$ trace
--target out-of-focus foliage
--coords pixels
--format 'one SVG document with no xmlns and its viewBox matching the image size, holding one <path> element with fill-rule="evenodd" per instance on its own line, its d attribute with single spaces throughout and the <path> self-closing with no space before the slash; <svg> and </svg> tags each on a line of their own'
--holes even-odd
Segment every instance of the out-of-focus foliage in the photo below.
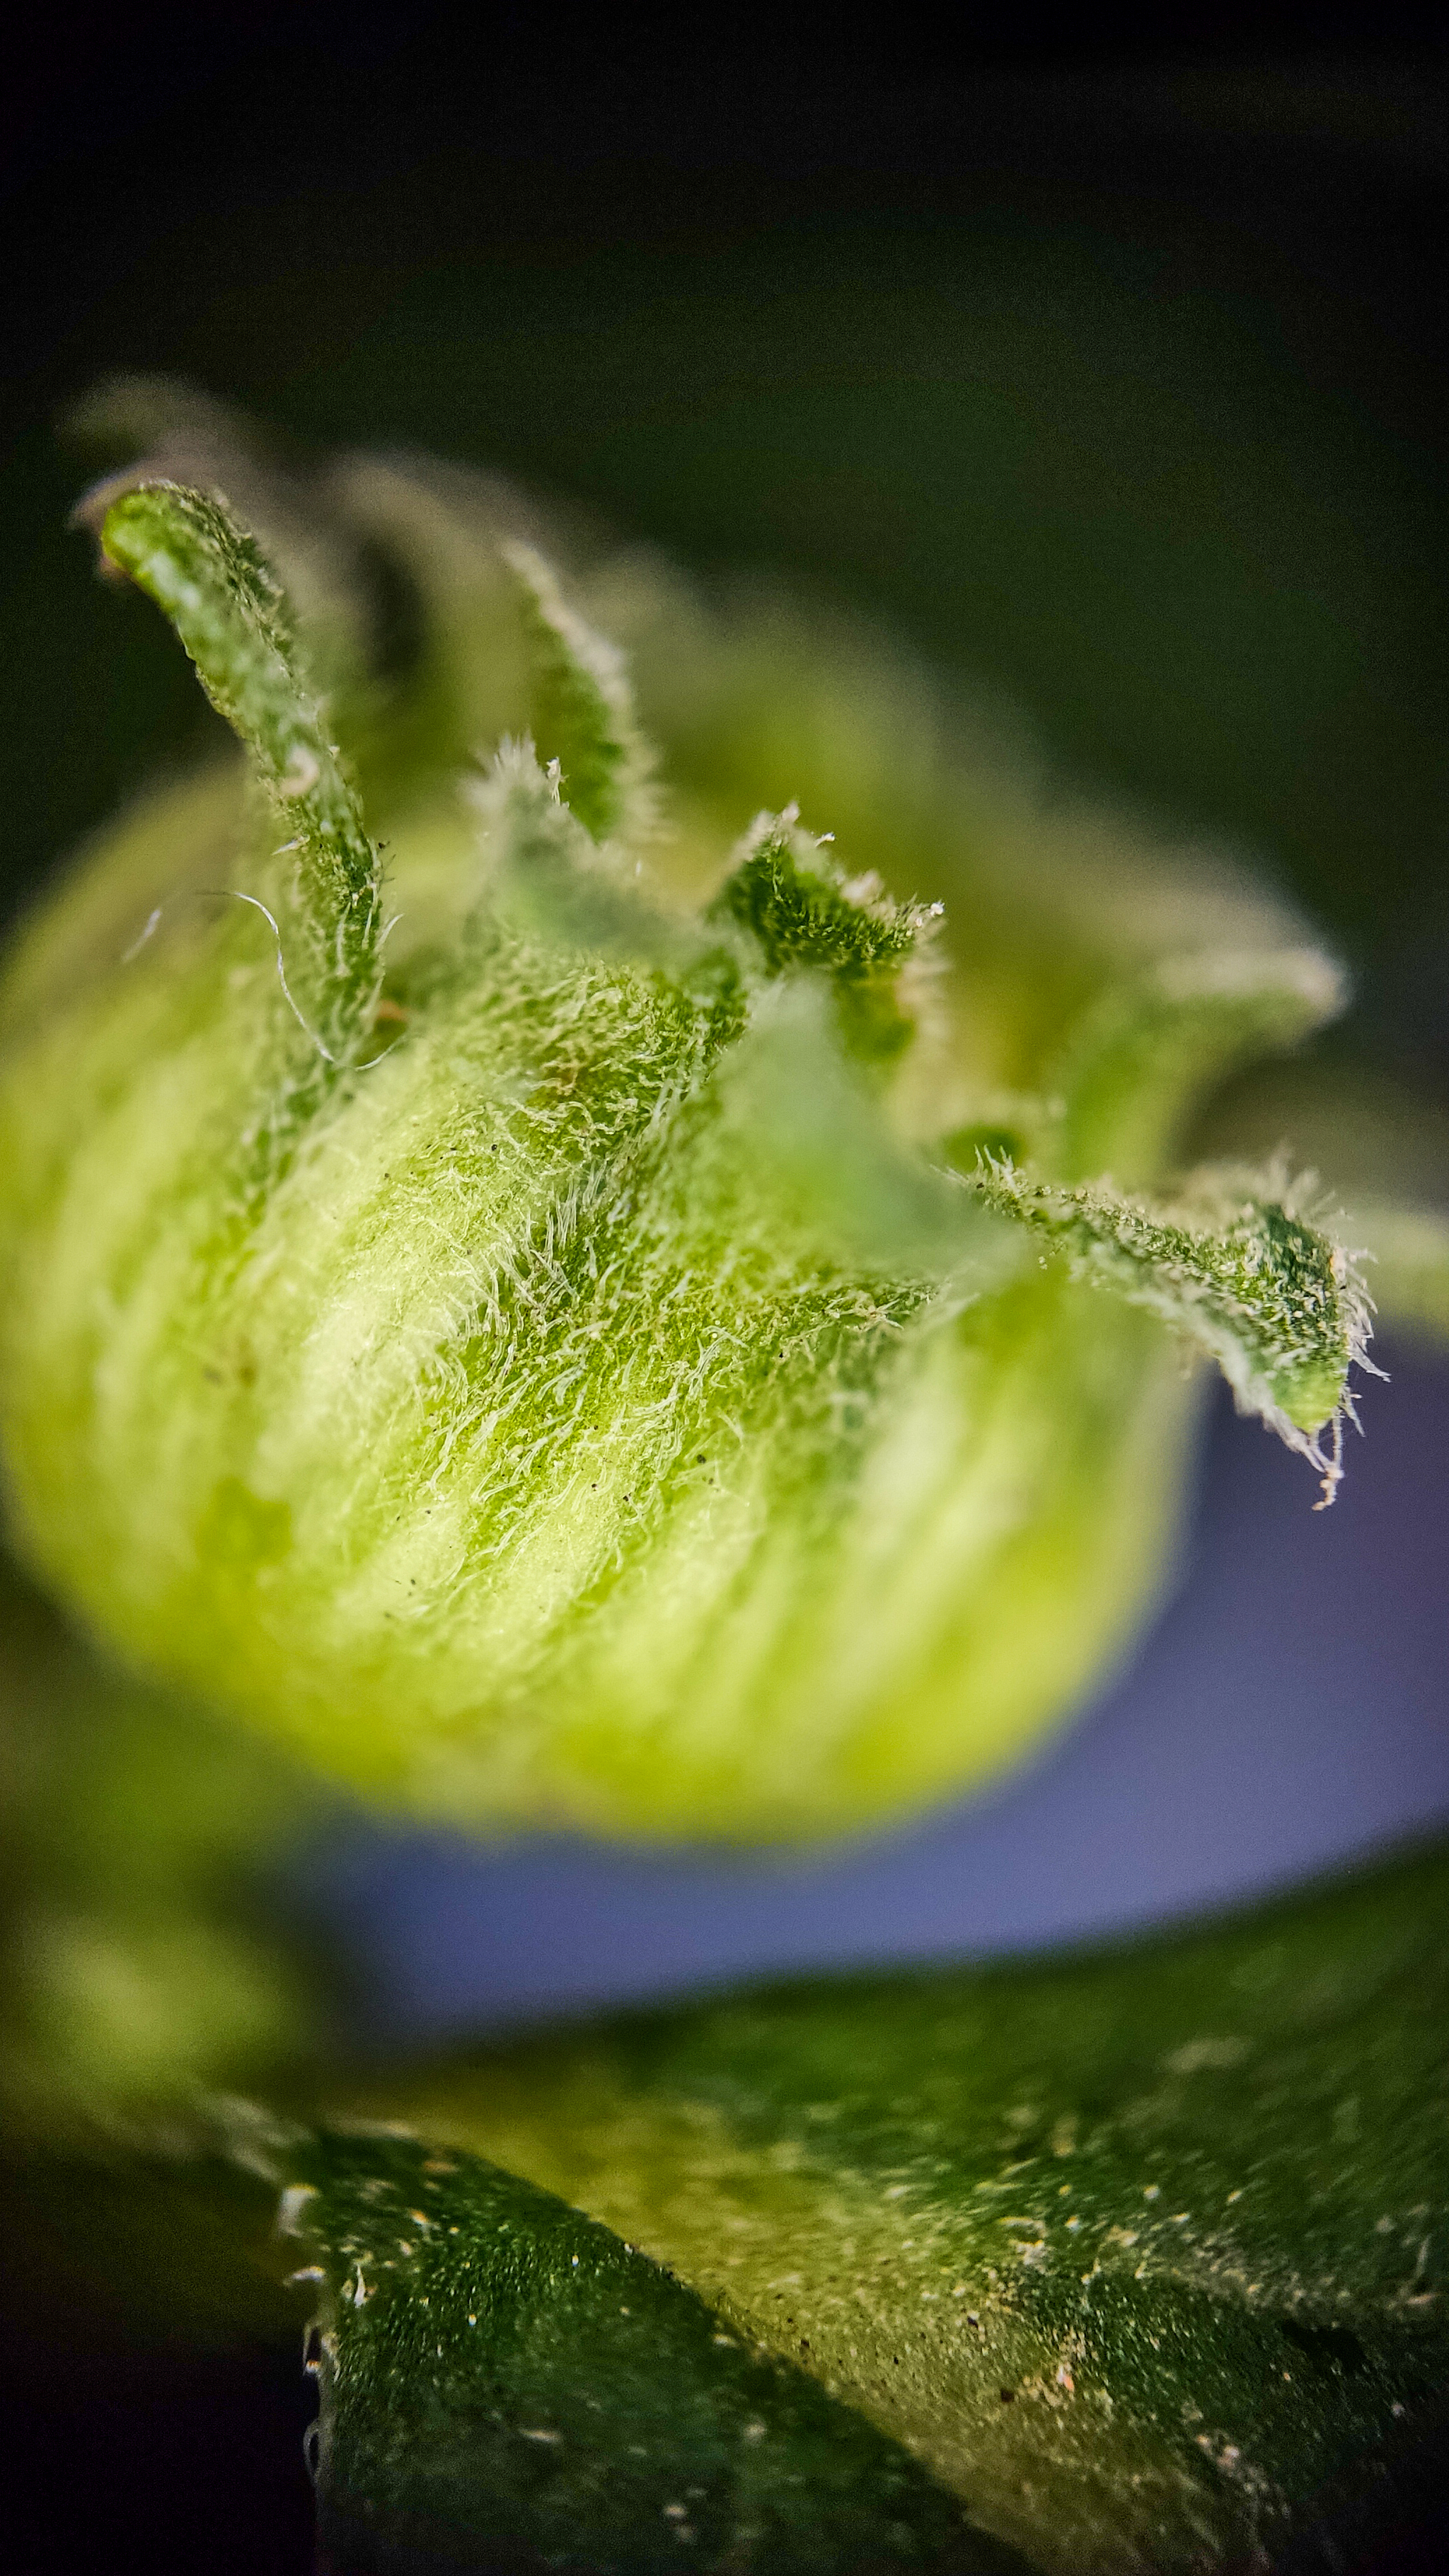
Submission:
<svg viewBox="0 0 1449 2576">
<path fill-rule="evenodd" d="M 91 2140 L 191 2103 L 199 2089 L 265 2081 L 314 2053 L 326 2030 L 326 1986 L 317 1934 L 282 1899 L 282 1864 L 321 1817 L 317 1789 L 261 1741 L 228 1728 L 218 1717 L 123 1676 L 79 1639 L 11 1566 L 0 1563 L 0 1881 L 0 2120 L 7 2132 L 55 2145 L 66 2136 Z"/>
</svg>

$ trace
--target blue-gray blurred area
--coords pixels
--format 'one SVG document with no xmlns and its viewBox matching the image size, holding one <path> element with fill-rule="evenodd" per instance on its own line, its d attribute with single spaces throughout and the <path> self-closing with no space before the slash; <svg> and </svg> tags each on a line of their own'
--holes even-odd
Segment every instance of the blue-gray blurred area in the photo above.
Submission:
<svg viewBox="0 0 1449 2576">
<path fill-rule="evenodd" d="M 973 1954 L 1040 1945 L 1219 1904 L 1373 1851 L 1449 1816 L 1449 1591 L 1443 1572 L 1449 1509 L 1449 1361 L 1407 1345 L 1383 1353 L 1391 1381 L 1369 1386 L 1337 1505 L 1321 1513 L 1311 1471 L 1219 1399 L 1210 1412 L 1197 1511 L 1175 1597 L 1112 1686 L 1043 1756 L 984 1796 L 885 1840 L 784 1863 L 618 1852 L 558 1838 L 487 1851 L 440 1832 L 356 1831 L 315 1858 L 319 1894 L 374 1978 L 377 2037 L 413 2040 L 735 1977 L 847 1962 Z"/>
</svg>

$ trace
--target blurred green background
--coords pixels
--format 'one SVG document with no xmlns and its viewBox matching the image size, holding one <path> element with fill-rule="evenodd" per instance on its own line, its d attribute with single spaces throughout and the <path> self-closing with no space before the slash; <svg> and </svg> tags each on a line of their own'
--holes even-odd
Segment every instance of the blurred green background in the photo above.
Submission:
<svg viewBox="0 0 1449 2576">
<path fill-rule="evenodd" d="M 55 409 L 115 366 L 182 373 L 310 441 L 400 441 L 503 467 L 696 564 L 765 567 L 868 606 L 1024 715 L 1046 759 L 1185 825 L 1248 847 L 1295 886 L 1362 971 L 1364 1041 L 1425 1072 L 1441 1053 L 1446 943 L 1446 345 L 1440 262 L 1446 167 L 1444 57 L 1384 54 L 1013 59 L 1007 47 L 933 80 L 921 46 L 843 61 L 728 57 L 699 29 L 622 54 L 533 53 L 514 19 L 457 46 L 362 15 L 344 39 L 322 11 L 290 23 L 265 9 L 202 56 L 105 40 L 93 78 L 11 188 L 21 318 L 0 498 L 6 710 L 6 889 L 11 896 L 201 722 L 191 679 L 145 603 L 98 593 L 83 544 L 62 526 L 85 467 L 53 440 Z"/>
</svg>

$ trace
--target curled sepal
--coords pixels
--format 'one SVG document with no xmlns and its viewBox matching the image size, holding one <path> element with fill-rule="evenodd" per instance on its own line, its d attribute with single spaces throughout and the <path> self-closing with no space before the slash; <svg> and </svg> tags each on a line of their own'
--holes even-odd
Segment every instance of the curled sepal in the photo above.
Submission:
<svg viewBox="0 0 1449 2576">
<path fill-rule="evenodd" d="M 113 499 L 144 483 L 163 481 L 226 497 L 227 510 L 250 534 L 279 578 L 298 631 L 306 635 L 309 678 L 331 703 L 345 703 L 351 723 L 365 725 L 377 702 L 370 669 L 376 646 L 376 612 L 360 551 L 317 477 L 266 432 L 194 386 L 163 376 L 124 374 L 109 379 L 69 409 L 64 422 L 68 439 L 115 464 L 83 500 L 77 517 L 97 532 Z"/>
<path fill-rule="evenodd" d="M 212 703 L 235 731 L 292 838 L 284 847 L 297 855 L 293 917 L 301 949 L 284 960 L 286 989 L 320 1053 L 331 1063 L 349 1062 L 369 1029 L 377 992 L 380 933 L 380 869 L 353 790 L 302 675 L 279 585 L 261 552 L 219 497 L 167 481 L 142 482 L 109 504 L 99 532 L 104 556 L 154 599 L 171 621 Z"/>
<path fill-rule="evenodd" d="M 1108 1172 L 1124 1187 L 1150 1185 L 1170 1166 L 1181 1128 L 1206 1089 L 1240 1064 L 1294 1044 L 1344 1008 L 1345 984 L 1341 969 L 1321 951 L 1302 947 L 1241 952 L 1216 950 L 1161 959 L 1141 978 L 1111 988 L 1076 1027 L 1045 1079 L 1044 1090 L 1061 1101 L 1055 1131 L 1043 1139 L 1055 1177 L 1078 1182 Z"/>
<path fill-rule="evenodd" d="M 503 556 L 523 588 L 533 671 L 533 719 L 542 759 L 558 765 L 560 790 L 572 813 L 597 843 L 616 837 L 633 840 L 646 836 L 653 821 L 652 755 L 638 729 L 622 654 L 569 606 L 550 564 L 530 546 L 517 541 L 502 547 Z"/>
<path fill-rule="evenodd" d="M 1008 1163 L 987 1160 L 970 1183 L 992 1208 L 1021 1222 L 1079 1277 L 1159 1316 L 1217 1361 L 1242 1411 L 1258 1416 L 1322 1472 L 1326 1504 L 1340 1479 L 1338 1426 L 1351 1405 L 1347 1376 L 1354 1363 L 1366 1363 L 1369 1304 L 1352 1258 L 1295 1208 L 1291 1188 L 1274 1197 L 1252 1193 L 1235 1174 L 1204 1172 L 1184 1181 L 1173 1204 L 1155 1206 L 1100 1185 L 1065 1187 L 1042 1181 Z"/>
<path fill-rule="evenodd" d="M 827 976 L 834 987 L 840 1033 L 849 1054 L 885 1065 L 901 1054 L 915 1034 L 930 957 L 930 939 L 943 907 L 896 903 L 873 873 L 849 877 L 827 845 L 802 831 L 794 805 L 777 815 L 762 814 L 753 822 L 711 907 L 711 918 L 744 931 L 767 977 L 813 971 Z"/>
</svg>

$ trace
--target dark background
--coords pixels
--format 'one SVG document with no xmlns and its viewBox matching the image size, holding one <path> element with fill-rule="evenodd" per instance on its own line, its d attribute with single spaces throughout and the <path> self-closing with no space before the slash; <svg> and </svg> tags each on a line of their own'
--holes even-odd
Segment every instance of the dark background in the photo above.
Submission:
<svg viewBox="0 0 1449 2576">
<path fill-rule="evenodd" d="M 506 468 L 698 563 L 764 566 L 873 609 L 1010 704 L 1076 779 L 1240 841 L 1295 889 L 1355 966 L 1362 1002 L 1338 1046 L 1442 1087 L 1446 1052 L 1446 310 L 1442 295 L 1449 67 L 1382 14 L 1220 15 L 1211 29 L 1103 17 L 1071 48 L 1019 9 L 1006 36 L 884 13 L 871 29 L 488 11 L 446 41 L 429 12 L 255 7 L 244 17 L 143 7 L 102 26 L 52 10 L 6 83 L 3 214 L 8 305 L 0 523 L 6 901 L 198 726 L 195 683 L 146 603 L 101 592 L 64 520 L 84 471 L 53 437 L 56 412 L 113 367 L 185 374 L 308 440 L 405 441 Z M 687 1978 L 870 1950 L 998 1947 L 1230 1895 L 1411 1829 L 1449 1806 L 1442 1563 L 1449 1372 L 1404 1347 L 1335 1514 L 1314 1520 L 1307 1473 L 1220 1411 L 1184 1591 L 1130 1674 L 1037 1770 L 984 1803 L 871 1853 L 769 1875 L 544 1848 L 491 1860 L 442 1841 L 360 1835 L 317 1860 L 339 1916 L 367 1939 L 388 2024 L 414 2032 Z M 85 2376 L 12 2338 L 5 2364 L 33 2533 L 18 2565 L 301 2569 L 309 2550 L 300 2375 L 291 2354 L 99 2358 Z M 1342 2534 L 1348 2565 L 1442 2564 L 1421 2494 L 1391 2549 Z"/>
<path fill-rule="evenodd" d="M 81 470 L 52 437 L 55 411 L 111 367 L 179 371 L 311 439 L 406 441 L 507 467 L 699 562 L 772 566 L 869 605 L 1027 712 L 1072 772 L 1255 844 L 1353 947 L 1396 1046 L 1420 1042 L 1440 1009 L 1424 955 L 1444 951 L 1449 762 L 1438 714 L 1449 622 L 1444 588 L 1446 315 L 1442 276 L 1449 58 L 1370 45 L 1325 11 L 1201 38 L 1116 29 L 1070 52 L 1029 43 L 933 38 L 898 11 L 887 29 L 755 35 L 739 22 L 605 24 L 494 11 L 447 44 L 424 12 L 260 8 L 243 20 L 143 8 L 108 27 L 52 25 L 42 79 L 10 86 L 4 501 L 3 658 L 14 755 L 4 873 L 19 885 L 194 722 L 194 684 L 154 616 L 95 594 L 84 546 L 62 530 Z"/>
</svg>

